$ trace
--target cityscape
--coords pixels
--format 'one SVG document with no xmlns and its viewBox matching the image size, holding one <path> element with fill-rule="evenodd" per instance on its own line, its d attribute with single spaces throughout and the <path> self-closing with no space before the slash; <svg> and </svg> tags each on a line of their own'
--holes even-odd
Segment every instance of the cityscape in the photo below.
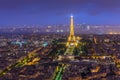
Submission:
<svg viewBox="0 0 120 80">
<path fill-rule="evenodd" d="M 0 25 L 0 80 L 120 80 L 120 26 L 119 22 L 114 24 L 115 20 L 117 22 L 117 18 L 116 18 L 109 22 L 111 24 L 105 23 L 103 23 L 108 20 L 104 19 L 105 21 L 99 23 L 92 19 L 92 18 L 96 16 L 89 16 L 90 20 L 89 19 L 85 19 L 87 23 L 81 22 L 79 24 L 77 20 L 80 15 L 77 14 L 77 7 L 81 8 L 77 3 L 81 1 L 80 5 L 89 3 L 88 9 L 90 5 L 101 4 L 103 7 L 103 3 L 108 3 L 111 5 L 105 4 L 108 5 L 102 8 L 106 8 L 105 11 L 105 15 L 107 12 L 107 8 L 109 7 L 113 9 L 117 9 L 113 7 L 111 7 L 117 5 L 120 9 L 120 6 L 118 6 L 119 0 L 115 2 L 110 2 L 113 0 L 108 0 L 104 1 L 104 0 L 93 2 L 91 2 L 96 0 L 87 1 L 89 0 L 70 0 L 70 2 L 66 0 L 64 4 L 64 0 L 58 1 L 60 3 L 57 6 L 54 1 L 47 3 L 47 1 L 40 0 L 35 0 L 35 4 L 34 1 L 30 0 L 29 5 L 27 3 L 29 0 L 17 2 L 15 0 L 11 0 L 15 2 L 4 1 L 0 0 L 0 10 L 5 9 L 12 5 L 18 5 L 18 4 L 23 5 L 27 5 L 22 10 L 24 9 L 28 10 L 27 6 L 31 7 L 32 6 L 33 8 L 33 4 L 34 2 L 34 7 L 39 4 L 43 4 L 42 8 L 44 13 L 44 9 L 45 10 L 47 10 L 45 12 L 51 12 L 53 8 L 49 10 L 45 8 L 44 7 L 44 3 L 51 4 L 55 6 L 56 6 L 55 11 L 56 12 L 57 11 L 56 7 L 58 6 L 62 4 L 63 9 L 58 7 L 59 10 L 64 11 L 64 7 L 66 11 L 71 6 L 76 8 L 74 9 L 70 9 L 69 16 L 65 17 L 65 15 L 64 15 L 60 16 L 62 14 L 58 14 L 59 18 L 54 17 L 50 21 L 48 17 L 45 20 L 45 24 L 36 24 L 37 20 L 36 22 L 32 24 L 27 24 L 29 21 L 25 21 L 25 24 L 22 24 L 22 20 L 18 20 L 16 21 L 14 20 L 12 18 L 14 18 L 19 19 L 16 16 L 12 17 L 11 21 L 7 18 L 6 17 L 5 22 L 0 19 L 1 20 Z M 8 4 L 5 2 L 9 2 L 9 5 L 5 8 L 1 8 L 5 6 L 1 4 L 1 3 Z M 61 16 L 63 16 L 62 21 L 58 22 L 56 21 L 59 19 L 61 20 Z M 39 19 L 41 23 L 44 23 L 44 19 Z M 32 23 L 33 21 L 32 22 L 33 16 L 29 22 Z M 19 8 L 16 6 L 16 13 Z M 21 16 L 25 15 L 24 11 L 21 15 Z M 3 16 L 7 15 L 5 14 L 0 13 L 0 15 L 5 15 Z M 41 10 L 41 15 L 44 15 Z M 13 21 L 16 24 L 12 24 L 12 21 Z M 45 5 L 49 8 L 50 6 Z M 13 6 L 10 8 L 14 9 Z M 95 7 L 92 6 L 90 9 Z M 87 8 L 83 7 L 82 7 L 82 9 Z M 55 23 L 52 22 L 53 19 Z M 70 12 L 72 12 L 73 11 L 72 15 Z M 65 5 L 69 7 L 65 7 L 65 6 Z M 103 11 L 102 16 L 104 13 Z M 120 16 L 119 14 L 118 19 Z M 37 2 L 42 2 L 40 3 Z M 26 3 L 24 4 L 21 3 Z M 75 4 L 73 5 L 70 4 Z M 24 21 L 25 17 L 23 20 Z"/>
</svg>

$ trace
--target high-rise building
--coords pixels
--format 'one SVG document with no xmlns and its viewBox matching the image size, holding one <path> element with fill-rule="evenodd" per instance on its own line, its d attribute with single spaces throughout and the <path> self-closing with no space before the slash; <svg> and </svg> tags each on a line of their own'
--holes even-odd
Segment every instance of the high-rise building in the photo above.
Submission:
<svg viewBox="0 0 120 80">
<path fill-rule="evenodd" d="M 70 34 L 68 38 L 67 46 L 73 45 L 77 46 L 76 38 L 74 34 L 74 20 L 73 16 L 71 16 L 70 23 Z"/>
</svg>

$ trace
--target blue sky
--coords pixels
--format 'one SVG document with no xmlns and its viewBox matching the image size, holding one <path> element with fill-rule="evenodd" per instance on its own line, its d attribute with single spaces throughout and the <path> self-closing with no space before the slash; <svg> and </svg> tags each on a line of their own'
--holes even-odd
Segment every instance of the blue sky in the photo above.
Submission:
<svg viewBox="0 0 120 80">
<path fill-rule="evenodd" d="M 68 21 L 71 14 L 71 13 L 73 14 L 75 19 L 75 23 L 82 23 L 93 24 L 104 25 L 108 24 L 113 25 L 120 24 L 120 0 L 0 0 L 0 25 L 14 25 L 19 24 L 17 25 L 22 25 L 26 24 L 26 25 L 47 24 L 66 24 L 70 23 Z"/>
</svg>

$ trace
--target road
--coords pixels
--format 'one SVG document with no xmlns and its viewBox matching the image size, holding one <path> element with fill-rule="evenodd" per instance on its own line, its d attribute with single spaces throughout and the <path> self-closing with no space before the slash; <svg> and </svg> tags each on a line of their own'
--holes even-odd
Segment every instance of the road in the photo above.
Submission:
<svg viewBox="0 0 120 80">
<path fill-rule="evenodd" d="M 61 64 L 63 65 L 58 66 L 58 69 L 55 74 L 56 74 L 55 78 L 52 80 L 61 80 L 62 78 L 63 73 L 66 67 L 66 64 Z"/>
<path fill-rule="evenodd" d="M 43 48 L 38 48 L 32 51 L 33 52 L 28 53 L 28 55 L 24 57 L 22 57 L 14 64 L 12 64 L 7 67 L 6 66 L 6 70 L 5 68 L 4 70 L 0 72 L 0 76 L 3 76 L 12 69 L 17 67 L 21 67 L 25 65 L 30 65 L 37 64 L 35 63 L 41 59 L 42 58 L 38 58 L 37 55 L 39 54 L 35 53 Z"/>
<path fill-rule="evenodd" d="M 62 64 L 60 66 L 58 66 L 58 70 L 55 72 L 55 75 L 52 80 L 62 80 L 62 76 L 65 69 L 67 67 L 67 64 Z M 73 53 L 75 46 L 69 46 L 64 54 L 64 55 L 73 55 Z M 62 65 L 62 66 L 61 66 Z"/>
</svg>

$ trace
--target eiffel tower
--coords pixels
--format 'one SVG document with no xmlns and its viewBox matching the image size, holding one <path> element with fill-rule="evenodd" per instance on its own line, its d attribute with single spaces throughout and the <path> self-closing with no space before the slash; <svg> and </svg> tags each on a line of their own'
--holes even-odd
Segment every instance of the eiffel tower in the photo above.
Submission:
<svg viewBox="0 0 120 80">
<path fill-rule="evenodd" d="M 74 20 L 73 16 L 71 16 L 70 21 L 70 34 L 68 38 L 68 40 L 66 46 L 77 46 L 76 38 L 74 34 Z"/>
</svg>

